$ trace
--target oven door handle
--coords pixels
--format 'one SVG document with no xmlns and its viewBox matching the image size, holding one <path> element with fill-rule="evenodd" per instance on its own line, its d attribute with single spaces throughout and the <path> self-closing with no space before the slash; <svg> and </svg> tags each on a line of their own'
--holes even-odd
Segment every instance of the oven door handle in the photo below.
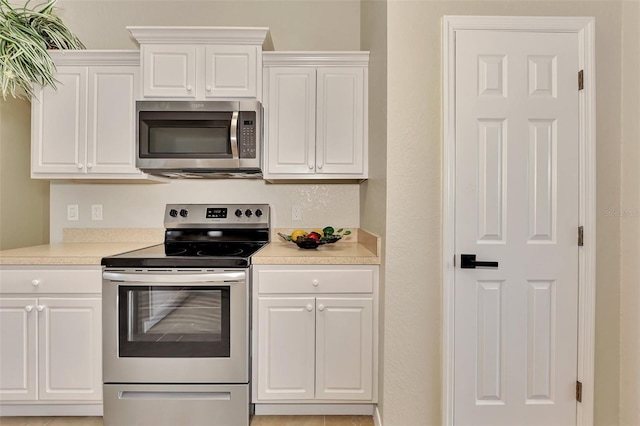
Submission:
<svg viewBox="0 0 640 426">
<path fill-rule="evenodd" d="M 103 278 L 112 281 L 151 283 L 178 283 L 223 282 L 242 282 L 246 281 L 246 276 L 245 272 L 204 273 L 187 273 L 183 274 L 179 273 L 163 274 L 133 273 L 107 272 L 103 272 Z"/>
</svg>

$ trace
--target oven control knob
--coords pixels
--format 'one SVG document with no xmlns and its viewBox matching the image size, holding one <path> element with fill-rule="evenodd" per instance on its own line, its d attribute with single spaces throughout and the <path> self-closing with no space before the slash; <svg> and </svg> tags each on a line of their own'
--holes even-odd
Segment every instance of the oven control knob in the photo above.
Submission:
<svg viewBox="0 0 640 426">
<path fill-rule="evenodd" d="M 257 217 L 261 217 L 263 214 L 262 210 L 261 209 L 257 209 L 255 213 L 255 214 Z"/>
<path fill-rule="evenodd" d="M 235 214 L 237 217 L 241 217 L 243 213 L 242 212 L 240 209 L 237 209 L 235 212 Z"/>
<path fill-rule="evenodd" d="M 171 209 L 169 213 L 170 216 L 173 217 L 177 217 L 178 213 L 179 212 L 175 209 Z"/>
<path fill-rule="evenodd" d="M 188 210 L 184 209 L 181 209 L 179 214 L 180 214 L 181 217 L 185 217 L 185 219 L 188 215 Z"/>
<path fill-rule="evenodd" d="M 250 210 L 248 208 L 245 212 L 245 214 L 247 217 L 251 217 L 253 214 L 254 213 Z"/>
</svg>

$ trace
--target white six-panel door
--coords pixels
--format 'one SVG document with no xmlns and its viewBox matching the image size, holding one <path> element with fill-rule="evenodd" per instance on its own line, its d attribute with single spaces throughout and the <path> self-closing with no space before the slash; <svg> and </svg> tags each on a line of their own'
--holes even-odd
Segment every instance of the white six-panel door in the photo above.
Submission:
<svg viewBox="0 0 640 426">
<path fill-rule="evenodd" d="M 455 256 L 454 423 L 458 425 L 570 425 L 576 423 L 578 280 L 579 173 L 578 36 L 574 33 L 541 33 L 486 31 L 456 31 L 455 104 Z M 460 269 L 460 254 L 477 254 L 477 261 L 497 261 L 498 268 Z"/>
</svg>

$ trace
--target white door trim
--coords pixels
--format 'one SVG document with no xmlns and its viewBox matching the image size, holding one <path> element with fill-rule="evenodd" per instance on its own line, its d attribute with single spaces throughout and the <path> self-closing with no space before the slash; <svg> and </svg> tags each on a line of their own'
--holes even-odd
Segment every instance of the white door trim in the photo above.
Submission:
<svg viewBox="0 0 640 426">
<path fill-rule="evenodd" d="M 454 264 L 455 233 L 454 229 L 455 193 L 455 32 L 459 30 L 487 30 L 577 33 L 579 41 L 579 59 L 580 69 L 584 70 L 584 90 L 579 92 L 580 147 L 579 206 L 579 222 L 584 228 L 584 245 L 579 250 L 578 379 L 583 383 L 582 402 L 577 405 L 577 426 L 593 426 L 594 396 L 595 314 L 596 246 L 596 186 L 595 79 L 595 19 L 591 17 L 527 17 L 485 16 L 443 16 L 443 124 L 444 128 L 443 201 L 442 280 L 443 286 L 443 424 L 453 425 L 454 377 Z"/>
</svg>

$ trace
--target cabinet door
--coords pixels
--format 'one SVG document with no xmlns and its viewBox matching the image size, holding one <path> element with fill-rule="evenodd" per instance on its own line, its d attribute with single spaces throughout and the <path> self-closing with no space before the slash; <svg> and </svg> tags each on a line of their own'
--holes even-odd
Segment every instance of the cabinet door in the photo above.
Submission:
<svg viewBox="0 0 640 426">
<path fill-rule="evenodd" d="M 208 45 L 205 49 L 205 76 L 204 93 L 205 97 L 234 97 L 255 98 L 257 94 L 257 50 L 256 46 L 232 45 Z"/>
<path fill-rule="evenodd" d="M 55 77 L 57 81 L 56 85 L 58 90 L 48 86 L 38 92 L 32 101 L 32 173 L 84 173 L 85 169 L 86 147 L 86 115 L 87 105 L 86 96 L 88 67 L 59 66 Z"/>
<path fill-rule="evenodd" d="M 364 174 L 364 69 L 360 67 L 320 67 L 317 72 L 318 84 L 317 118 L 316 135 L 316 173 L 327 174 Z"/>
<path fill-rule="evenodd" d="M 359 400 L 372 400 L 373 362 L 373 298 L 316 298 L 316 314 L 316 348 L 317 352 L 316 367 L 316 399 Z"/>
<path fill-rule="evenodd" d="M 315 307 L 314 298 L 258 298 L 258 351 L 259 355 L 258 366 L 258 399 L 263 400 L 314 399 L 315 327 Z"/>
<path fill-rule="evenodd" d="M 314 68 L 292 67 L 274 67 L 269 70 L 269 82 L 267 106 L 266 110 L 268 125 L 268 135 L 267 144 L 268 148 L 267 175 L 274 174 L 315 174 L 315 149 L 316 103 L 316 73 Z"/>
<path fill-rule="evenodd" d="M 102 400 L 101 349 L 101 301 L 100 297 L 90 298 L 40 298 L 36 307 L 38 312 L 39 376 L 39 400 L 87 400 L 98 401 Z"/>
<path fill-rule="evenodd" d="M 196 84 L 197 47 L 189 45 L 143 45 L 141 48 L 143 76 L 143 97 L 166 97 L 195 98 L 197 89 Z"/>
<path fill-rule="evenodd" d="M 93 173 L 141 173 L 135 166 L 135 102 L 138 97 L 139 85 L 139 67 L 127 66 L 96 66 L 89 69 L 88 117 L 87 154 L 87 171 Z"/>
<path fill-rule="evenodd" d="M 36 374 L 37 351 L 36 342 L 36 299 L 8 298 L 0 298 L 0 401 L 33 400 L 37 398 L 36 385 L 37 381 Z"/>
</svg>

